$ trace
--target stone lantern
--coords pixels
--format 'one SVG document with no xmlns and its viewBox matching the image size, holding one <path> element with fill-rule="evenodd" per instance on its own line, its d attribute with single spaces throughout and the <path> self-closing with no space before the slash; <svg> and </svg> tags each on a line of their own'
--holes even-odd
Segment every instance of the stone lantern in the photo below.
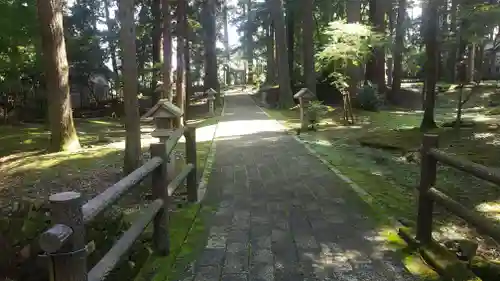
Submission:
<svg viewBox="0 0 500 281">
<path fill-rule="evenodd" d="M 217 92 L 213 89 L 211 88 L 206 91 L 208 103 L 208 108 L 209 112 L 211 115 L 215 115 L 215 104 L 216 96 Z"/>
<path fill-rule="evenodd" d="M 152 138 L 153 137 L 159 138 L 160 143 L 166 143 L 174 130 L 174 121 L 179 118 L 183 115 L 183 111 L 175 105 L 166 99 L 162 99 L 145 114 L 141 118 L 154 118 L 155 130 L 151 134 Z M 167 166 L 167 178 L 168 182 L 172 181 L 179 171 L 179 168 L 176 166 L 183 165 L 184 161 L 182 160 L 183 156 L 174 152 L 171 153 Z"/>
<path fill-rule="evenodd" d="M 314 100 L 317 97 L 310 90 L 306 88 L 302 88 L 301 90 L 294 95 L 294 98 L 299 100 L 300 115 L 301 123 L 301 129 L 307 129 L 310 121 L 307 115 L 307 109 L 309 105 L 310 101 Z"/>
<path fill-rule="evenodd" d="M 166 142 L 173 130 L 175 120 L 183 116 L 183 111 L 175 105 L 166 99 L 162 99 L 146 113 L 144 114 L 142 118 L 153 118 L 155 125 L 155 130 L 151 133 L 152 136 L 160 139 L 160 142 Z"/>
</svg>

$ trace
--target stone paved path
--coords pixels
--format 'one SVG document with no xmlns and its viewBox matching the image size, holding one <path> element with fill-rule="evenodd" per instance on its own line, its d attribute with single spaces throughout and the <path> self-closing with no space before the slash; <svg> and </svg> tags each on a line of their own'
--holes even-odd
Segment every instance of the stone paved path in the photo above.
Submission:
<svg viewBox="0 0 500 281">
<path fill-rule="evenodd" d="M 349 187 L 315 157 L 309 154 L 306 148 L 291 136 L 284 133 L 284 128 L 277 122 L 268 118 L 248 95 L 228 95 L 225 116 L 221 119 L 216 135 L 216 155 L 207 189 L 220 189 L 220 199 L 217 210 L 211 222 L 209 236 L 204 250 L 184 280 L 197 281 L 244 281 L 344 280 L 348 281 L 375 280 L 415 280 L 377 239 L 381 227 L 369 219 L 360 199 L 353 195 Z"/>
</svg>

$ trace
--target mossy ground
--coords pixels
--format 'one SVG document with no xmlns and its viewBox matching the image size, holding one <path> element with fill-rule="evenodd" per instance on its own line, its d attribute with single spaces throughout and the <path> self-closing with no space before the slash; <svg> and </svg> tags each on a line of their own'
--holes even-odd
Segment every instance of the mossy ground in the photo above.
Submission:
<svg viewBox="0 0 500 281">
<path fill-rule="evenodd" d="M 18 264 L 23 262 L 32 254 L 37 255 L 36 237 L 49 224 L 45 214 L 47 210 L 43 205 L 51 193 L 66 190 L 77 190 L 88 198 L 105 189 L 122 177 L 123 148 L 118 144 L 124 140 L 124 128 L 118 121 L 109 118 L 86 120 L 76 120 L 77 129 L 83 149 L 73 153 L 48 153 L 44 152 L 49 140 L 49 133 L 42 125 L 34 124 L 15 126 L 0 126 L 0 139 L 2 143 L 0 150 L 0 204 L 2 213 L 7 214 L 0 219 L 0 247 L 4 254 L 0 260 L 0 280 L 6 274 L 13 280 L 17 280 L 19 268 L 24 268 Z M 96 261 L 103 255 L 137 215 L 148 198 L 150 191 L 147 180 L 118 202 L 114 210 L 124 214 L 123 219 L 118 219 L 116 224 L 109 221 L 101 227 L 89 226 L 88 237 L 100 245 L 92 260 Z M 203 174 L 212 143 L 213 132 L 218 121 L 218 114 L 214 117 L 202 115 L 191 121 L 197 128 L 197 164 L 199 174 Z M 124 258 L 125 264 L 121 264 L 117 278 L 129 277 L 143 266 L 135 263 L 139 260 L 145 261 L 151 253 L 150 238 L 146 233 L 132 250 L 130 256 Z M 191 206 L 175 212 L 172 228 L 172 240 L 177 241 L 184 238 L 181 230 L 175 230 L 188 227 L 189 216 L 193 213 Z M 143 135 L 148 135 L 150 124 L 143 124 Z M 182 142 L 175 148 L 180 154 L 185 150 Z M 143 146 L 143 152 L 148 152 L 148 146 Z"/>
<path fill-rule="evenodd" d="M 407 152 L 418 151 L 423 133 L 418 129 L 422 116 L 422 111 L 397 108 L 384 109 L 378 112 L 355 111 L 356 124 L 346 126 L 342 121 L 341 109 L 331 108 L 329 113 L 322 119 L 316 132 L 302 132 L 299 137 L 333 166 L 370 194 L 373 199 L 372 206 L 383 213 L 404 221 L 410 225 L 414 225 L 416 217 L 416 198 L 420 172 L 418 161 L 407 161 Z M 495 89 L 490 87 L 485 87 L 482 92 L 474 96 L 464 110 L 464 120 L 474 121 L 475 126 L 457 131 L 452 128 L 439 128 L 430 132 L 440 135 L 440 147 L 446 151 L 482 164 L 496 167 L 500 166 L 497 156 L 500 152 L 500 130 L 493 124 L 497 123 L 496 116 L 487 116 L 490 109 L 485 106 Z M 475 209 L 492 218 L 499 219 L 500 207 L 500 189 L 492 184 L 486 183 L 464 173 L 445 167 L 439 167 L 437 183 L 437 188 L 471 209 Z M 464 236 L 479 242 L 481 253 L 491 259 L 495 259 L 499 256 L 493 243 L 487 238 L 480 236 L 462 221 L 437 207 L 435 230 L 439 239 L 443 239 Z M 438 96 L 438 107 L 436 111 L 436 120 L 439 125 L 454 119 L 454 108 L 456 93 L 450 90 Z M 293 134 L 300 125 L 299 113 L 297 109 L 287 110 L 268 110 L 268 113 L 288 127 Z M 414 253 L 402 251 L 407 267 L 421 268 L 414 264 L 415 258 L 420 256 Z M 423 266 L 419 275 L 426 276 Z"/>
</svg>

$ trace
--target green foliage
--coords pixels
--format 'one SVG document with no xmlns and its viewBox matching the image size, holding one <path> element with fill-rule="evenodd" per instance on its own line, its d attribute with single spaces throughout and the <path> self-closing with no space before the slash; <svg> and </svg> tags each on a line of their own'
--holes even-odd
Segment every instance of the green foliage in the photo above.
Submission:
<svg viewBox="0 0 500 281">
<path fill-rule="evenodd" d="M 348 84 L 348 77 L 345 75 L 339 72 L 332 72 L 330 75 L 329 73 L 329 77 L 332 78 L 332 85 L 334 85 L 341 93 L 345 93 L 347 90 L 349 85 Z"/>
<path fill-rule="evenodd" d="M 403 68 L 405 72 L 406 77 L 418 77 L 421 73 L 422 72 L 426 57 L 424 51 L 417 48 L 411 48 L 407 53 L 407 54 L 404 58 L 403 64 Z"/>
<path fill-rule="evenodd" d="M 462 20 L 467 24 L 463 33 L 464 37 L 470 42 L 475 42 L 477 43 L 482 41 L 490 34 L 492 30 L 500 24 L 500 6 L 497 4 L 474 4 L 470 5 L 465 5 L 465 8 L 461 10 L 459 15 Z"/>
<path fill-rule="evenodd" d="M 358 65 L 365 61 L 371 52 L 371 48 L 386 44 L 382 35 L 372 30 L 372 28 L 366 25 L 355 23 L 346 23 L 343 21 L 335 21 L 330 23 L 325 33 L 329 38 L 328 43 L 322 51 L 316 55 L 316 63 L 318 69 L 329 68 L 333 64 L 339 62 L 344 64 L 348 62 L 351 62 Z"/>
<path fill-rule="evenodd" d="M 362 87 L 354 98 L 354 103 L 353 105 L 358 108 L 369 111 L 374 111 L 378 110 L 379 106 L 379 101 L 377 95 L 378 89 L 377 91 L 377 86 L 369 83 L 368 83 Z"/>
<path fill-rule="evenodd" d="M 18 1 L 8 0 L 0 0 L 0 26 L 2 26 L 0 33 L 0 81 L 3 81 L 13 75 L 18 74 L 23 71 L 34 66 L 36 61 L 36 56 L 35 47 L 38 43 L 37 36 L 37 28 L 35 1 L 33 0 Z"/>
<path fill-rule="evenodd" d="M 316 100 L 314 100 L 309 103 L 307 110 L 307 114 L 309 119 L 312 123 L 315 123 L 326 115 L 328 111 L 328 107 L 323 104 L 323 102 Z"/>
</svg>

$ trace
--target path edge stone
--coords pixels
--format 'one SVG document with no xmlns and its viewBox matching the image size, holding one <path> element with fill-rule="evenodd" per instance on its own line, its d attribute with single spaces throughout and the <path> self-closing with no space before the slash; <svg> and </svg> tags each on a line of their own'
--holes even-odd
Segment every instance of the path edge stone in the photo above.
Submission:
<svg viewBox="0 0 500 281">
<path fill-rule="evenodd" d="M 220 124 L 220 120 L 218 120 L 213 133 L 211 146 L 209 152 L 205 161 L 205 165 L 204 170 L 200 178 L 198 188 L 198 202 L 196 203 L 201 203 L 203 200 L 207 191 L 207 187 L 211 172 L 213 163 L 215 158 L 216 148 L 216 134 Z M 224 103 L 219 117 L 216 118 L 221 118 L 225 115 L 226 103 Z"/>
</svg>

